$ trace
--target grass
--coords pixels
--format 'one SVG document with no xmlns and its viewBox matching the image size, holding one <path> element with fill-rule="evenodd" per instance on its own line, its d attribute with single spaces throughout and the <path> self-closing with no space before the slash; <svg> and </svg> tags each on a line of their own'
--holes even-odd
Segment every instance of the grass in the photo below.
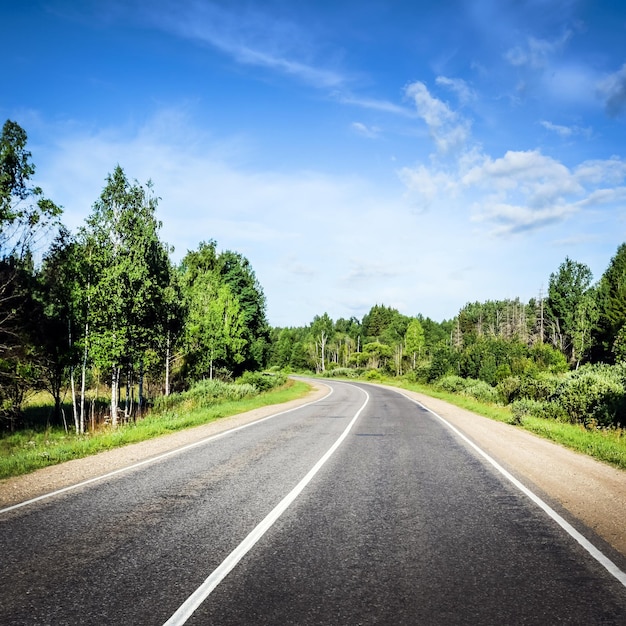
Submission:
<svg viewBox="0 0 626 626">
<path fill-rule="evenodd" d="M 95 432 L 79 436 L 66 432 L 61 428 L 49 428 L 43 431 L 25 430 L 0 438 L 0 479 L 25 474 L 44 467 L 87 456 L 129 444 L 144 441 L 152 438 L 214 421 L 226 417 L 270 405 L 283 403 L 302 397 L 310 390 L 310 386 L 303 382 L 290 380 L 280 388 L 240 400 L 226 402 L 186 412 L 178 411 L 169 411 L 159 414 L 152 414 L 134 423 L 122 425 L 115 430 L 103 428 Z"/>
</svg>

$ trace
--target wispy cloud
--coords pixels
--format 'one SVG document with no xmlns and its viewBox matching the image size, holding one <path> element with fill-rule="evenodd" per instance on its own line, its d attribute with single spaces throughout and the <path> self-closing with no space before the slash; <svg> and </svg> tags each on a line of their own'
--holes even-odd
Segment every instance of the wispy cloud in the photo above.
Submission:
<svg viewBox="0 0 626 626">
<path fill-rule="evenodd" d="M 440 167 L 422 165 L 401 170 L 399 175 L 411 194 L 418 196 L 425 205 L 436 207 L 459 205 L 472 208 L 472 221 L 492 225 L 492 235 L 501 236 L 533 231 L 568 219 L 576 213 L 618 205 L 626 200 L 626 162 L 617 158 L 584 162 L 573 169 L 537 150 L 525 151 L 507 151 L 503 157 L 494 158 L 476 151 L 460 158 L 445 170 Z"/>
<path fill-rule="evenodd" d="M 469 137 L 470 131 L 470 122 L 462 117 L 441 100 L 433 96 L 423 82 L 417 81 L 407 86 L 405 90 L 406 95 L 413 101 L 418 115 L 426 124 L 439 152 L 444 153 L 463 147 Z"/>
<path fill-rule="evenodd" d="M 465 104 L 476 99 L 476 94 L 473 89 L 469 86 L 465 80 L 457 78 L 450 78 L 442 76 L 436 77 L 436 84 L 451 89 L 457 96 L 461 104 Z"/>
<path fill-rule="evenodd" d="M 592 130 L 590 127 L 584 128 L 577 125 L 568 126 L 556 124 L 546 120 L 542 120 L 538 123 L 549 131 L 555 133 L 563 139 L 567 139 L 576 136 L 582 136 L 590 138 L 592 134 Z"/>
<path fill-rule="evenodd" d="M 339 87 L 347 82 L 346 76 L 341 72 L 318 61 L 319 51 L 307 32 L 295 23 L 276 18 L 253 7 L 226 8 L 211 2 L 174 2 L 168 10 L 154 12 L 145 10 L 145 18 L 164 30 L 181 37 L 214 47 L 240 64 L 263 68 L 289 75 L 315 87 L 331 89 Z"/>
<path fill-rule="evenodd" d="M 620 70 L 611 74 L 602 80 L 598 86 L 598 93 L 603 99 L 606 111 L 609 116 L 614 117 L 626 112 L 626 64 L 624 64 Z"/>
<path fill-rule="evenodd" d="M 380 133 L 380 128 L 374 126 L 370 127 L 360 122 L 353 122 L 351 125 L 352 130 L 358 134 L 365 137 L 370 138 L 377 138 Z"/>
<path fill-rule="evenodd" d="M 553 40 L 540 39 L 530 36 L 524 45 L 511 47 L 505 54 L 505 58 L 512 66 L 521 67 L 525 66 L 534 69 L 541 69 L 546 66 L 551 56 L 562 50 L 571 37 L 572 33 L 568 29 L 560 38 Z"/>
<path fill-rule="evenodd" d="M 410 109 L 386 100 L 366 98 L 337 92 L 334 95 L 339 103 L 382 112 L 408 117 L 415 117 L 415 113 Z"/>
</svg>

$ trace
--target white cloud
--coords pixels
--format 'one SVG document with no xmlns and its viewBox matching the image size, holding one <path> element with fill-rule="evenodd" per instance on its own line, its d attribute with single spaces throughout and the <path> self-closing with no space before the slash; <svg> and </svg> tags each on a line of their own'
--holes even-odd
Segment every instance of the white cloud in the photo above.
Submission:
<svg viewBox="0 0 626 626">
<path fill-rule="evenodd" d="M 406 95 L 411 98 L 415 105 L 418 116 L 423 119 L 428 127 L 431 136 L 437 147 L 438 151 L 444 154 L 464 146 L 470 135 L 470 125 L 468 121 L 462 118 L 445 103 L 432 95 L 424 83 L 418 81 L 406 86 L 405 91 Z"/>
<path fill-rule="evenodd" d="M 577 125 L 566 126 L 566 125 L 555 124 L 546 120 L 542 120 L 538 123 L 547 130 L 556 134 L 564 139 L 569 139 L 575 136 L 582 136 L 588 139 L 592 136 L 593 132 L 591 127 L 581 127 Z"/>
<path fill-rule="evenodd" d="M 552 41 L 533 37 L 529 37 L 523 46 L 515 46 L 509 49 L 505 54 L 505 58 L 511 65 L 519 67 L 527 66 L 533 69 L 541 69 L 545 67 L 550 57 L 557 52 L 561 51 L 572 36 L 571 31 L 566 31 L 560 38 Z"/>
<path fill-rule="evenodd" d="M 408 189 L 409 197 L 417 198 L 423 207 L 456 212 L 471 209 L 471 219 L 476 223 L 491 225 L 490 233 L 499 236 L 536 230 L 555 223 L 562 223 L 580 211 L 599 210 L 626 200 L 626 162 L 617 158 L 584 162 L 572 170 L 561 162 L 538 151 L 507 151 L 503 157 L 493 158 L 475 151 L 463 155 L 456 162 L 456 169 L 421 165 L 400 170 L 399 176 Z"/>
<path fill-rule="evenodd" d="M 359 97 L 343 93 L 337 92 L 333 96 L 342 104 L 356 106 L 362 108 L 408 117 L 414 117 L 415 115 L 411 110 L 386 100 L 374 99 Z"/>
<path fill-rule="evenodd" d="M 543 127 L 550 131 L 554 132 L 564 138 L 570 137 L 576 132 L 572 127 L 554 124 L 548 121 L 543 120 L 539 122 Z"/>
<path fill-rule="evenodd" d="M 351 127 L 356 133 L 368 138 L 377 138 L 380 133 L 380 129 L 375 126 L 369 127 L 363 123 L 357 122 L 352 122 Z"/>
<path fill-rule="evenodd" d="M 436 77 L 436 84 L 449 88 L 457 95 L 461 104 L 465 104 L 476 99 L 476 94 L 463 79 L 454 78 L 454 79 L 442 76 Z"/>
</svg>

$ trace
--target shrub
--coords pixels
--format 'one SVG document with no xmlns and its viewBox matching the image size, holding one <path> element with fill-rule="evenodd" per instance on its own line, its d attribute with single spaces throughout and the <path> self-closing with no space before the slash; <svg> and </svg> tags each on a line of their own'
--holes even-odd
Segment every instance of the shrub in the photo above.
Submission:
<svg viewBox="0 0 626 626">
<path fill-rule="evenodd" d="M 489 384 L 482 380 L 476 381 L 467 381 L 466 387 L 462 392 L 463 394 L 474 398 L 482 402 L 490 403 L 494 403 L 498 401 L 498 393 L 496 389 Z"/>
<path fill-rule="evenodd" d="M 453 393 L 458 393 L 464 391 L 469 381 L 473 379 L 465 379 L 459 376 L 455 375 L 448 375 L 441 378 L 436 382 L 436 386 L 440 388 L 445 391 Z"/>
<path fill-rule="evenodd" d="M 286 375 L 282 373 L 254 372 L 247 371 L 237 380 L 237 384 L 246 384 L 254 386 L 259 392 L 264 392 L 279 386 L 285 383 L 287 379 Z"/>
<path fill-rule="evenodd" d="M 521 378 L 519 397 L 527 398 L 535 400 L 550 400 L 554 398 L 563 377 L 545 372 L 541 372 L 533 376 L 525 376 Z"/>
<path fill-rule="evenodd" d="M 526 398 L 522 398 L 511 403 L 511 407 L 513 418 L 512 423 L 520 424 L 525 416 L 548 419 L 552 419 L 560 421 L 568 421 L 568 415 L 560 405 L 556 403 L 543 400 L 537 400 Z"/>
<path fill-rule="evenodd" d="M 323 373 L 323 376 L 328 378 L 335 377 L 358 378 L 362 370 L 352 368 L 338 367 L 333 368 L 335 369 L 328 370 Z"/>
<path fill-rule="evenodd" d="M 378 380 L 382 380 L 383 378 L 382 374 L 381 373 L 378 369 L 371 369 L 366 371 L 365 376 L 366 380 L 373 381 Z"/>
<path fill-rule="evenodd" d="M 602 426 L 617 425 L 626 409 L 626 394 L 619 369 L 604 365 L 585 366 L 565 377 L 556 392 L 556 400 L 567 413 L 571 422 L 587 424 L 596 423 Z"/>
<path fill-rule="evenodd" d="M 211 406 L 219 402 L 233 400 L 238 400 L 257 394 L 257 389 L 254 385 L 228 383 L 218 380 L 205 380 L 197 382 L 190 390 L 180 393 L 176 393 L 166 396 L 155 398 L 154 408 L 155 412 L 164 412 L 178 408 L 185 411 L 190 411 Z"/>
<path fill-rule="evenodd" d="M 510 404 L 521 396 L 521 379 L 517 376 L 510 376 L 501 380 L 497 385 L 496 390 L 500 400 L 505 404 Z"/>
</svg>

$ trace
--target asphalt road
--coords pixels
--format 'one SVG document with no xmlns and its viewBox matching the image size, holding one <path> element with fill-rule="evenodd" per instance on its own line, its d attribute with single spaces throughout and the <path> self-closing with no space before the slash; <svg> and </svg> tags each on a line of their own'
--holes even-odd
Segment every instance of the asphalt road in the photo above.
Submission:
<svg viewBox="0 0 626 626">
<path fill-rule="evenodd" d="M 331 382 L 333 393 L 321 401 L 212 440 L 181 453 L 108 479 L 0 514 L 0 624 L 183 624 L 385 624 L 626 624 L 626 587 L 527 497 L 430 413 L 392 390 Z"/>
</svg>

